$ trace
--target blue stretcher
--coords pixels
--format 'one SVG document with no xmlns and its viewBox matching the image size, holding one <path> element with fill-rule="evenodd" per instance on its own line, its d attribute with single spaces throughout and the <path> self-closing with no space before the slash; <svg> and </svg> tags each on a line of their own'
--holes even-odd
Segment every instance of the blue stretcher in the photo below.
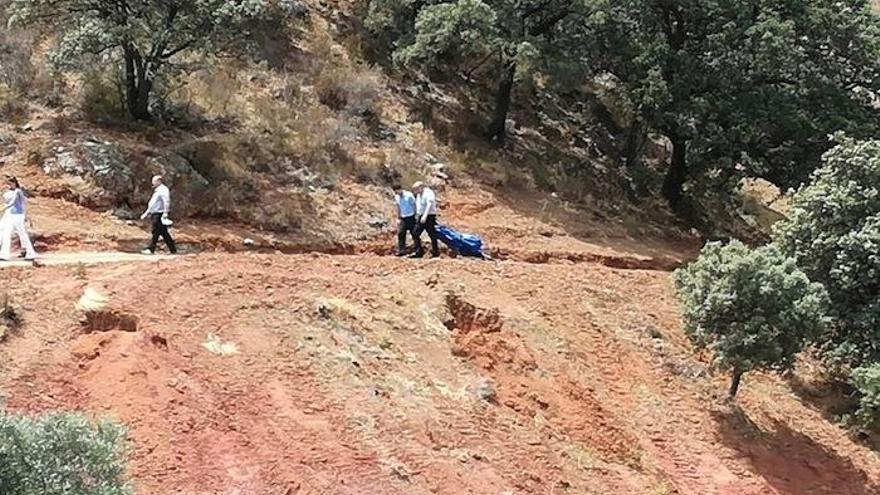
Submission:
<svg viewBox="0 0 880 495">
<path fill-rule="evenodd" d="M 483 251 L 483 240 L 477 235 L 461 233 L 445 225 L 437 225 L 436 230 L 439 239 L 452 250 L 461 256 L 472 257 L 483 259 L 487 259 L 486 255 Z"/>
</svg>

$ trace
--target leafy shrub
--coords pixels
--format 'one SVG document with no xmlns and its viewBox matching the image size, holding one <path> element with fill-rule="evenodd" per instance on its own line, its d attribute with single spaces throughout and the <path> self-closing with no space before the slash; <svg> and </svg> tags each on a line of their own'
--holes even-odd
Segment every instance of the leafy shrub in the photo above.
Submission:
<svg viewBox="0 0 880 495">
<path fill-rule="evenodd" d="M 81 99 L 81 108 L 88 119 L 94 122 L 110 120 L 117 120 L 125 118 L 126 110 L 120 83 L 110 73 L 94 72 L 85 75 L 83 82 L 83 87 Z"/>
<path fill-rule="evenodd" d="M 784 255 L 773 245 L 752 250 L 737 240 L 726 246 L 716 242 L 707 244 L 696 261 L 685 268 L 677 270 L 673 276 L 684 307 L 685 331 L 696 348 L 712 350 L 716 368 L 733 370 L 733 379 L 730 390 L 731 397 L 737 393 L 741 374 L 754 369 L 789 369 L 793 364 L 795 356 L 822 327 L 828 298 L 820 284 L 814 283 L 797 267 L 793 258 Z"/>
<path fill-rule="evenodd" d="M 36 74 L 35 69 L 31 62 L 34 40 L 29 36 L 19 30 L 11 29 L 0 30 L 0 83 L 23 92 L 27 91 L 32 83 Z M 0 20 L 5 25 L 4 18 Z M 4 8 L 0 2 L 0 9 Z"/>
<path fill-rule="evenodd" d="M 345 112 L 351 115 L 362 116 L 377 115 L 381 95 L 382 82 L 378 73 L 371 69 L 352 69 L 345 67 L 337 67 L 335 68 L 328 68 L 319 74 L 315 83 L 315 87 L 320 101 L 332 109 Z"/>
<path fill-rule="evenodd" d="M 94 424 L 80 414 L 48 414 L 33 418 L 0 412 L 0 493 L 7 495 L 127 495 L 133 493 L 125 478 L 124 446 L 125 436 L 124 428 L 104 420 Z"/>
<path fill-rule="evenodd" d="M 4 120 L 13 124 L 23 124 L 27 119 L 28 113 L 28 107 L 22 94 L 6 85 L 0 84 L 0 120 Z"/>
<path fill-rule="evenodd" d="M 4 341 L 4 340 L 12 330 L 14 330 L 21 325 L 21 316 L 19 312 L 12 302 L 11 298 L 8 293 L 2 293 L 0 296 L 0 342 Z"/>
<path fill-rule="evenodd" d="M 856 367 L 880 361 L 880 242 L 880 140 L 858 142 L 838 134 L 838 145 L 825 154 L 822 166 L 813 174 L 811 183 L 800 188 L 793 197 L 788 218 L 778 223 L 774 233 L 775 240 L 783 251 L 794 258 L 811 279 L 824 285 L 830 297 L 833 322 L 820 341 L 833 370 L 841 370 L 849 366 Z"/>
<path fill-rule="evenodd" d="M 850 381 L 860 395 L 859 407 L 855 416 L 858 423 L 862 426 L 869 427 L 880 417 L 880 364 L 873 364 L 868 366 L 857 368 L 852 373 Z"/>
</svg>

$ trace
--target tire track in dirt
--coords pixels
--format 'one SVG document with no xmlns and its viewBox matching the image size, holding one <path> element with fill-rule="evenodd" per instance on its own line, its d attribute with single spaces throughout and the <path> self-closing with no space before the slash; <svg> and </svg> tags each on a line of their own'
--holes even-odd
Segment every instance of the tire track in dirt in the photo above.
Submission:
<svg viewBox="0 0 880 495">
<path fill-rule="evenodd" d="M 453 294 L 446 297 L 446 303 L 453 318 L 448 325 L 452 333 L 452 354 L 489 373 L 496 387 L 496 396 L 491 399 L 529 420 L 546 421 L 550 432 L 562 439 L 571 439 L 597 454 L 603 461 L 626 465 L 639 465 L 639 455 L 632 447 L 637 443 L 617 418 L 602 406 L 591 391 L 580 386 L 571 377 L 555 375 L 552 380 L 542 377 L 540 371 L 548 367 L 538 360 L 520 336 L 504 329 L 504 324 L 497 309 L 483 310 Z"/>
<path fill-rule="evenodd" d="M 153 337 L 154 320 L 141 317 L 143 331 L 100 330 L 83 335 L 74 330 L 69 345 L 62 341 L 45 367 L 36 373 L 35 380 L 43 385 L 35 390 L 11 386 L 10 408 L 33 411 L 56 407 L 101 411 L 112 408 L 114 415 L 131 426 L 135 447 L 130 468 L 145 493 L 192 493 L 191 487 L 199 486 L 200 493 L 222 495 L 249 493 L 269 495 L 295 493 L 407 493 L 392 486 L 378 468 L 375 454 L 361 450 L 342 428 L 342 406 L 325 400 L 328 395 L 314 380 L 308 370 L 295 365 L 269 371 L 259 363 L 271 361 L 281 344 L 271 332 L 231 332 L 225 337 L 247 342 L 252 358 L 212 356 L 184 349 L 199 349 L 204 330 L 186 331 L 170 330 L 159 339 Z M 225 291 L 215 303 L 230 309 L 196 320 L 196 327 L 211 328 L 235 320 L 239 307 L 231 298 L 235 294 Z M 166 314 L 165 325 L 173 324 L 175 310 L 162 309 L 162 299 L 142 305 L 140 314 Z M 198 313 L 200 293 L 194 290 L 175 302 L 175 307 L 194 308 Z M 127 301 L 141 301 L 144 294 L 134 294 Z M 120 301 L 120 306 L 136 307 L 129 302 Z"/>
<path fill-rule="evenodd" d="M 776 394 L 766 406 L 777 423 L 756 415 L 757 427 L 722 430 L 703 393 L 714 382 L 671 371 L 665 360 L 693 361 L 683 339 L 667 274 L 651 271 L 615 270 L 592 264 L 465 263 L 449 260 L 413 262 L 383 257 L 229 255 L 206 254 L 153 265 L 120 265 L 12 270 L 13 296 L 24 301 L 25 329 L 0 347 L 6 372 L 0 379 L 14 410 L 78 409 L 111 414 L 130 424 L 135 443 L 131 469 L 141 492 L 173 495 L 402 494 L 477 495 L 505 493 L 619 495 L 662 493 L 685 495 L 733 495 L 870 494 L 876 462 L 816 414 L 806 416 L 783 386 L 756 376 L 745 392 L 744 403 L 771 390 Z M 115 316 L 86 334 L 72 315 L 72 305 L 87 284 L 105 289 L 116 315 L 137 317 L 135 332 Z M 209 333 L 238 346 L 238 355 L 214 355 L 201 346 Z"/>
</svg>

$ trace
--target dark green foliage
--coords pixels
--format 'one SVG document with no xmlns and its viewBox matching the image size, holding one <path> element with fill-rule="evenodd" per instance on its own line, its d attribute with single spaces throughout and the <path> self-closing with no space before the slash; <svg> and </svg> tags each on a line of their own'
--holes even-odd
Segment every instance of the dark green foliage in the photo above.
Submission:
<svg viewBox="0 0 880 495">
<path fill-rule="evenodd" d="M 7 495 L 129 495 L 133 493 L 125 478 L 125 434 L 123 429 L 114 423 L 104 421 L 93 424 L 84 416 L 76 414 L 47 414 L 34 418 L 9 414 L 0 412 L 0 493 Z"/>
<path fill-rule="evenodd" d="M 855 414 L 856 423 L 860 426 L 865 427 L 870 427 L 874 425 L 880 417 L 880 363 L 858 368 L 853 371 L 850 381 L 860 396 L 859 407 Z"/>
<path fill-rule="evenodd" d="M 675 207 L 683 205 L 685 183 L 695 188 L 726 193 L 745 175 L 763 177 L 782 187 L 799 185 L 819 163 L 821 154 L 831 146 L 828 133 L 844 130 L 855 135 L 868 135 L 877 129 L 880 113 L 871 103 L 880 89 L 880 23 L 866 0 L 831 2 L 824 0 L 775 1 L 687 0 L 598 0 L 580 38 L 594 73 L 610 75 L 629 100 L 646 132 L 657 131 L 672 141 L 673 155 L 662 193 Z"/>
<path fill-rule="evenodd" d="M 492 117 L 487 129 L 487 137 L 502 144 L 506 137 L 506 122 L 515 85 L 540 68 L 549 69 L 554 63 L 554 55 L 561 53 L 557 48 L 574 30 L 566 28 L 567 23 L 584 16 L 588 8 L 586 0 L 457 0 L 449 2 L 412 2 L 408 0 L 378 0 L 371 2 L 366 24 L 372 31 L 390 39 L 395 48 L 393 59 L 400 66 L 452 69 L 471 75 L 478 70 L 485 72 L 495 93 Z"/>
<path fill-rule="evenodd" d="M 823 166 L 814 173 L 810 184 L 800 188 L 793 197 L 788 219 L 777 224 L 774 236 L 779 246 L 797 260 L 798 264 L 814 281 L 822 283 L 826 287 L 832 302 L 833 325 L 819 342 L 834 368 L 862 366 L 880 361 L 880 140 L 860 142 L 838 135 L 839 145 L 825 154 Z"/>
<path fill-rule="evenodd" d="M 821 285 L 810 281 L 796 265 L 794 259 L 784 255 L 773 245 L 752 249 L 735 240 L 726 247 L 718 243 L 707 243 L 696 262 L 675 272 L 675 281 L 683 306 L 686 333 L 697 348 L 712 350 L 714 366 L 734 372 L 730 395 L 736 395 L 741 374 L 754 369 L 788 369 L 793 365 L 795 355 L 822 329 L 825 317 L 827 297 Z"/>
</svg>

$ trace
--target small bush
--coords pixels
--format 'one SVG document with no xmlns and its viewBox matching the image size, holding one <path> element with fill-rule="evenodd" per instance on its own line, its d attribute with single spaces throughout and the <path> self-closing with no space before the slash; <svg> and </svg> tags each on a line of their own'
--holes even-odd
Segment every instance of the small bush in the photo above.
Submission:
<svg viewBox="0 0 880 495">
<path fill-rule="evenodd" d="M 8 28 L 0 31 L 0 83 L 21 92 L 27 92 L 33 83 L 37 72 L 31 62 L 31 58 L 36 41 L 36 37 L 20 30 Z M 6 20 L 0 17 L 0 23 L 6 26 Z M 5 8 L 4 2 L 0 2 L 0 10 Z"/>
<path fill-rule="evenodd" d="M 315 83 L 315 87 L 320 101 L 332 109 L 345 112 L 351 115 L 362 116 L 369 116 L 378 114 L 382 88 L 382 82 L 378 73 L 372 69 L 352 69 L 342 66 L 331 68 L 327 68 L 318 75 Z"/>
<path fill-rule="evenodd" d="M 855 388 L 859 395 L 859 406 L 855 414 L 856 423 L 860 426 L 867 427 L 875 426 L 880 418 L 880 363 L 876 363 L 870 365 L 855 369 L 850 376 L 850 384 Z"/>
<path fill-rule="evenodd" d="M 2 293 L 0 296 L 0 343 L 6 339 L 10 332 L 16 330 L 21 324 L 21 317 L 20 313 L 13 304 L 10 296 L 6 293 Z"/>
<path fill-rule="evenodd" d="M 77 414 L 47 414 L 33 418 L 0 412 L 0 493 L 7 495 L 127 495 L 134 493 L 125 478 L 125 432 L 123 428 L 109 421 L 101 421 L 93 424 L 84 416 Z"/>
<path fill-rule="evenodd" d="M 729 395 L 736 395 L 741 374 L 754 369 L 791 369 L 796 355 L 810 339 L 822 329 L 825 321 L 827 295 L 820 284 L 812 283 L 796 265 L 793 258 L 785 256 L 773 245 L 751 249 L 736 240 L 725 246 L 719 243 L 707 243 L 696 262 L 675 272 L 674 278 L 684 309 L 685 332 L 696 347 L 713 351 L 713 363 L 716 367 L 734 371 Z"/>
<path fill-rule="evenodd" d="M 855 414 L 855 419 L 860 426 L 867 427 L 874 425 L 880 416 L 880 363 L 855 369 L 852 373 L 850 382 L 856 389 L 860 397 L 859 402 L 859 406 Z"/>
<path fill-rule="evenodd" d="M 81 108 L 88 120 L 95 122 L 120 120 L 125 119 L 126 115 L 124 100 L 119 83 L 111 74 L 95 72 L 84 76 L 81 100 Z"/>
<path fill-rule="evenodd" d="M 22 94 L 6 85 L 0 84 L 0 119 L 16 125 L 22 124 L 26 122 L 28 117 L 29 111 L 23 95 Z"/>
</svg>

